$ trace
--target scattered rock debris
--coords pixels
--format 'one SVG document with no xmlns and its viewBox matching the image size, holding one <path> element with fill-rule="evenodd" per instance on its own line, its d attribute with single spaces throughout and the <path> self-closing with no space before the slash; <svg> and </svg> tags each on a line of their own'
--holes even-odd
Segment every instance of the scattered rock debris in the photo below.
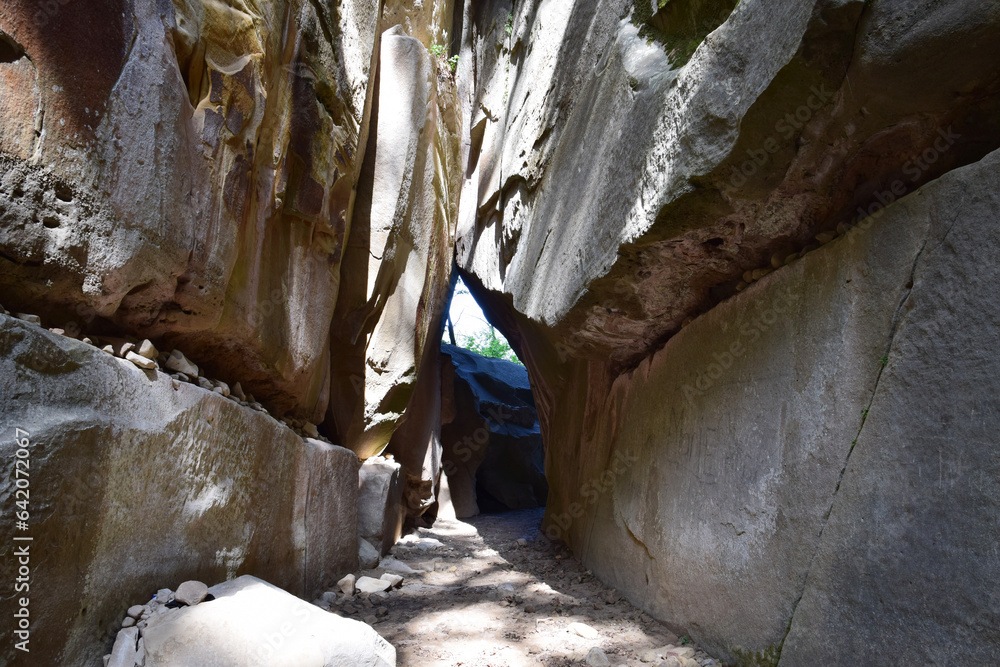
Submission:
<svg viewBox="0 0 1000 667">
<path fill-rule="evenodd" d="M 399 586 L 367 594 L 344 595 L 356 582 L 346 576 L 336 588 L 313 603 L 337 614 L 369 623 L 396 648 L 400 667 L 460 666 L 471 667 L 561 667 L 575 665 L 709 667 L 722 665 L 685 638 L 677 636 L 592 576 L 563 546 L 547 541 L 539 529 L 543 508 L 495 515 L 482 515 L 466 522 L 439 519 L 432 527 L 404 536 L 375 569 L 362 571 L 357 583 L 369 577 L 379 589 L 392 580 Z M 401 574 L 399 566 L 404 565 L 411 573 Z"/>
</svg>

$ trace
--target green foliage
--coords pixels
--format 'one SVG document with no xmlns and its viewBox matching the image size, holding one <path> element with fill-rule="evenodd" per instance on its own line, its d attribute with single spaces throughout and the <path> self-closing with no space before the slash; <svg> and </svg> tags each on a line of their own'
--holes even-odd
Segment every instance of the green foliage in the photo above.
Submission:
<svg viewBox="0 0 1000 667">
<path fill-rule="evenodd" d="M 513 20 L 514 18 L 512 13 L 509 13 L 505 24 L 505 32 L 508 37 L 512 35 L 513 29 Z"/>
<path fill-rule="evenodd" d="M 681 646 L 682 645 L 683 646 L 691 642 L 690 638 L 686 635 L 684 635 L 680 637 Z"/>
<path fill-rule="evenodd" d="M 447 47 L 439 44 L 432 44 L 429 49 L 430 53 L 435 57 L 444 62 L 454 75 L 459 61 L 459 56 L 455 55 L 446 59 L 448 51 Z"/>
<path fill-rule="evenodd" d="M 886 355 L 881 358 L 881 364 L 884 368 L 887 365 L 888 361 L 888 356 Z"/>
<path fill-rule="evenodd" d="M 462 347 L 487 357 L 502 359 L 523 365 L 514 353 L 507 341 L 491 326 L 488 330 L 481 331 L 476 336 L 465 336 L 461 342 Z"/>
</svg>

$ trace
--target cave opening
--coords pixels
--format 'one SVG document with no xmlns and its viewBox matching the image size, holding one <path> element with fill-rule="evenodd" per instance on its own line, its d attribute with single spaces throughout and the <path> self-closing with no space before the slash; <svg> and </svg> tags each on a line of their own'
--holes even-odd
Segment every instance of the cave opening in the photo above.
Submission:
<svg viewBox="0 0 1000 667">
<path fill-rule="evenodd" d="M 527 371 L 505 337 L 493 324 L 464 282 L 456 276 L 449 299 L 442 346 L 442 505 L 454 508 L 455 517 L 464 520 L 483 514 L 495 514 L 544 508 L 548 493 L 545 471 L 545 453 L 536 409 Z"/>
</svg>

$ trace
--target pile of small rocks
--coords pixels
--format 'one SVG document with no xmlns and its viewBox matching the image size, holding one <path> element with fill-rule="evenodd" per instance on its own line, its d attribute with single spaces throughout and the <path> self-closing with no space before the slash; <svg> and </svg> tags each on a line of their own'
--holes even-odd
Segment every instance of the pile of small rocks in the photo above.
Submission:
<svg viewBox="0 0 1000 667">
<path fill-rule="evenodd" d="M 83 336 L 75 324 L 66 328 L 47 328 L 49 332 L 77 340 L 100 349 L 112 356 L 130 362 L 144 371 L 161 371 L 169 374 L 175 389 L 183 382 L 196 385 L 207 391 L 216 393 L 241 405 L 267 414 L 271 413 L 250 393 L 245 392 L 238 381 L 231 385 L 223 381 L 205 377 L 198 365 L 191 361 L 179 350 L 175 349 L 168 352 L 159 351 L 150 340 L 91 335 Z M 280 420 L 303 438 L 308 437 L 330 443 L 328 439 L 320 434 L 316 425 L 307 421 L 285 417 Z M 8 315 L 43 328 L 42 320 L 38 315 L 23 313 L 10 313 L 0 304 L 0 314 Z"/>
<path fill-rule="evenodd" d="M 127 610 L 126 615 L 121 624 L 122 629 L 117 634 L 111 653 L 103 656 L 103 667 L 142 667 L 145 662 L 145 650 L 142 634 L 151 618 L 185 606 L 193 606 L 211 600 L 207 585 L 198 581 L 187 581 L 179 585 L 176 592 L 166 588 L 158 590 L 146 604 L 134 605 Z"/>
<path fill-rule="evenodd" d="M 326 611 L 346 616 L 360 616 L 359 620 L 369 625 L 375 625 L 388 614 L 388 608 L 378 602 L 388 599 L 393 591 L 398 589 L 403 585 L 404 577 L 393 572 L 385 572 L 379 578 L 349 574 L 337 582 L 337 590 L 326 591 L 312 603 Z M 386 559 L 379 565 L 379 569 L 391 569 L 391 559 Z"/>
</svg>

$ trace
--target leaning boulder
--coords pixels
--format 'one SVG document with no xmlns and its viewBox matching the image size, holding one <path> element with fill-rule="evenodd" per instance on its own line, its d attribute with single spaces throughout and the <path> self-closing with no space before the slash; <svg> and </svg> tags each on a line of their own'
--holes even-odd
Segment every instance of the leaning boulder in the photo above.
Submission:
<svg viewBox="0 0 1000 667">
<path fill-rule="evenodd" d="M 396 663 L 395 648 L 367 625 L 326 612 L 260 579 L 247 575 L 212 587 L 208 592 L 216 598 L 210 602 L 152 617 L 143 634 L 146 667 L 174 667 L 180 665 L 210 665 L 214 667 L 272 667 L 276 665 L 303 667 L 394 667 Z"/>
<path fill-rule="evenodd" d="M 464 519 L 480 512 L 526 509 L 545 505 L 548 489 L 544 469 L 544 449 L 527 372 L 523 366 L 505 360 L 489 358 L 455 346 L 441 345 L 444 358 L 443 371 L 442 425 L 443 465 L 456 515 Z"/>
</svg>

